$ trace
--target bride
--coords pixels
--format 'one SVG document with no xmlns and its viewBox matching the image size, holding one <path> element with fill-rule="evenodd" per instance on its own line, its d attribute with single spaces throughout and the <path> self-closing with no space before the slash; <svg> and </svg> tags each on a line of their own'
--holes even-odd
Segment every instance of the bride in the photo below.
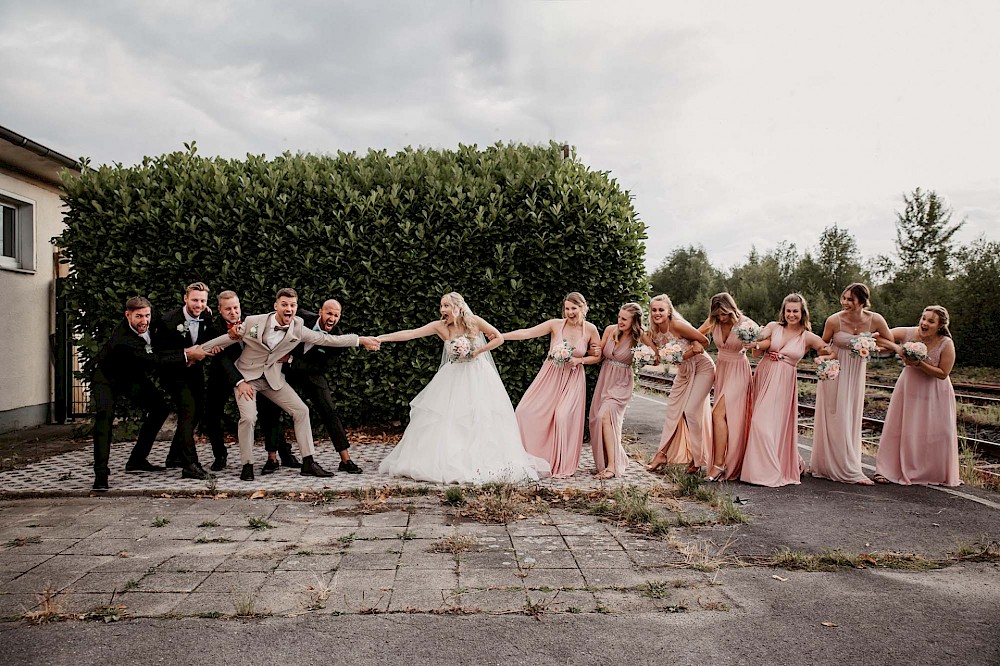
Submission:
<svg viewBox="0 0 1000 666">
<path fill-rule="evenodd" d="M 410 403 L 410 421 L 400 442 L 380 465 L 378 472 L 438 483 L 505 481 L 534 481 L 549 474 L 549 463 L 524 451 L 512 405 L 489 352 L 503 343 L 503 338 L 491 324 L 473 314 L 460 293 L 452 292 L 442 296 L 440 307 L 441 319 L 418 328 L 378 336 L 379 342 L 400 342 L 436 334 L 444 341 L 442 364 L 430 382 Z"/>
</svg>

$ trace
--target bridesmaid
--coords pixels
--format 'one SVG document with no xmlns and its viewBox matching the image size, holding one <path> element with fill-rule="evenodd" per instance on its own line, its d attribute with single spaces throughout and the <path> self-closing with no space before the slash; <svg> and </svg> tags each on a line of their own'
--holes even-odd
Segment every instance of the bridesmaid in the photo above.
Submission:
<svg viewBox="0 0 1000 666">
<path fill-rule="evenodd" d="M 632 367 L 633 357 L 632 348 L 641 343 L 652 345 L 642 329 L 642 309 L 638 303 L 631 302 L 623 305 L 619 313 L 617 324 L 608 326 L 604 331 L 601 344 L 603 362 L 591 405 L 589 422 L 593 455 L 597 469 L 596 479 L 607 479 L 624 475 L 628 464 L 628 457 L 622 445 L 622 424 L 625 410 L 632 396 L 634 377 Z"/>
<path fill-rule="evenodd" d="M 906 364 L 896 383 L 889 405 L 877 455 L 874 479 L 877 483 L 960 485 L 955 393 L 949 376 L 955 362 L 956 353 L 949 329 L 949 313 L 943 306 L 931 305 L 924 308 L 918 327 L 893 328 L 890 337 L 880 342 L 883 347 L 899 354 Z M 901 345 L 907 342 L 922 342 L 927 348 L 927 358 L 921 361 L 906 359 Z"/>
<path fill-rule="evenodd" d="M 846 288 L 841 296 L 842 310 L 827 318 L 822 337 L 832 348 L 840 362 L 840 375 L 835 379 L 818 382 L 813 450 L 810 461 L 810 472 L 813 476 L 845 483 L 873 485 L 862 470 L 861 436 L 867 361 L 849 350 L 851 338 L 866 331 L 883 340 L 892 340 L 889 328 L 882 315 L 867 310 L 870 300 L 869 288 L 861 283 L 853 283 Z"/>
<path fill-rule="evenodd" d="M 711 452 L 711 414 L 709 395 L 715 377 L 715 364 L 703 349 L 708 343 L 708 338 L 688 323 L 673 307 L 668 295 L 658 295 L 650 301 L 650 335 L 656 352 L 670 341 L 678 342 L 684 350 L 683 361 L 678 368 L 667 401 L 666 416 L 659 449 L 646 469 L 653 471 L 666 464 L 687 464 L 687 473 L 695 473 L 702 467 L 710 464 Z M 659 353 L 654 364 L 659 362 Z"/>
<path fill-rule="evenodd" d="M 820 337 L 811 332 L 807 303 L 800 294 L 794 293 L 784 298 L 778 320 L 770 322 L 762 331 L 760 340 L 752 345 L 755 352 L 768 352 L 756 368 L 753 389 L 752 417 L 740 479 L 748 483 L 773 487 L 799 483 L 804 466 L 797 447 L 798 429 L 797 421 L 798 401 L 796 366 L 809 348 L 827 354 L 829 349 Z"/>
<path fill-rule="evenodd" d="M 714 451 L 708 477 L 710 481 L 739 479 L 741 472 L 750 418 L 752 371 L 746 355 L 747 344 L 742 342 L 736 332 L 737 326 L 746 323 L 756 326 L 755 322 L 743 314 L 730 294 L 723 292 L 711 297 L 709 319 L 698 329 L 702 334 L 710 335 L 718 351 L 714 390 L 714 405 L 712 412 Z"/>
<path fill-rule="evenodd" d="M 532 339 L 549 333 L 550 337 L 549 353 L 540 371 L 521 399 L 515 411 L 524 447 L 532 455 L 543 458 L 550 463 L 552 477 L 565 478 L 573 475 L 577 470 L 582 447 L 585 421 L 586 381 L 582 365 L 600 363 L 600 337 L 595 325 L 585 320 L 588 304 L 579 292 L 571 292 L 564 298 L 562 319 L 552 319 L 532 327 L 503 334 L 504 341 Z M 552 356 L 567 347 L 572 349 L 572 354 L 564 364 L 558 364 Z"/>
</svg>

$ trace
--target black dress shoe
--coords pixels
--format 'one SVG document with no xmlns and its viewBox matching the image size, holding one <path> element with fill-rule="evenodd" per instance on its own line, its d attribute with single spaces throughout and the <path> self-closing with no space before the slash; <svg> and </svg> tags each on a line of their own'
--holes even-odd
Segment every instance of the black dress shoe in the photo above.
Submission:
<svg viewBox="0 0 1000 666">
<path fill-rule="evenodd" d="M 188 479 L 209 480 L 215 476 L 207 472 L 197 464 L 193 463 L 182 468 L 182 479 Z"/>
<path fill-rule="evenodd" d="M 172 459 L 168 458 L 165 462 L 165 466 L 167 469 L 182 468 L 185 466 L 182 460 L 176 459 Z"/>
<path fill-rule="evenodd" d="M 227 465 L 227 457 L 217 457 L 214 461 L 210 467 L 211 471 L 217 472 L 223 470 Z"/>
<path fill-rule="evenodd" d="M 104 474 L 96 476 L 92 489 L 95 491 L 105 491 L 109 490 L 108 475 Z"/>
<path fill-rule="evenodd" d="M 273 473 L 277 471 L 281 466 L 277 459 L 268 459 L 265 464 L 262 468 L 261 473 L 265 475 Z"/>
<path fill-rule="evenodd" d="M 339 464 L 338 471 L 345 472 L 351 474 L 361 474 L 363 471 L 354 461 L 349 459 L 350 460 L 342 461 Z"/>
<path fill-rule="evenodd" d="M 253 481 L 255 477 L 254 476 L 253 465 L 250 463 L 243 465 L 240 477 L 241 481 Z"/>
<path fill-rule="evenodd" d="M 302 468 L 302 463 L 293 454 L 281 455 L 279 454 L 281 462 L 281 466 L 285 467 L 294 468 Z"/>
<path fill-rule="evenodd" d="M 335 474 L 326 470 L 317 462 L 312 460 L 311 456 L 303 460 L 301 467 L 300 475 L 306 476 L 325 477 L 331 477 Z"/>
<path fill-rule="evenodd" d="M 149 472 L 159 472 L 167 469 L 163 466 L 156 465 L 149 463 L 146 459 L 134 462 L 129 461 L 126 465 L 125 469 L 126 473 Z"/>
</svg>

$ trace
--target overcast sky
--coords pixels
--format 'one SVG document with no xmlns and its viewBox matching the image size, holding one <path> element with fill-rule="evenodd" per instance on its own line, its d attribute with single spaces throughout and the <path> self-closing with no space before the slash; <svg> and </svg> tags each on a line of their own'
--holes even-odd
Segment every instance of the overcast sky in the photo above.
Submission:
<svg viewBox="0 0 1000 666">
<path fill-rule="evenodd" d="M 260 2 L 198 0 L 162 2 L 0 2 L 0 124 L 69 156 L 128 165 L 196 139 L 202 155 L 278 154 L 286 150 L 318 153 L 412 146 L 443 148 L 503 141 L 572 143 L 590 168 L 609 171 L 634 197 L 635 208 L 648 227 L 647 266 L 653 268 L 677 245 L 702 244 L 718 267 L 740 262 L 753 245 L 766 250 L 784 239 L 811 248 L 824 227 L 835 223 L 853 232 L 865 257 L 893 251 L 894 211 L 902 209 L 902 194 L 918 187 L 937 190 L 966 224 L 960 239 L 1000 238 L 1000 6 L 998 2 L 686 2 L 489 2 L 484 0 Z"/>
</svg>

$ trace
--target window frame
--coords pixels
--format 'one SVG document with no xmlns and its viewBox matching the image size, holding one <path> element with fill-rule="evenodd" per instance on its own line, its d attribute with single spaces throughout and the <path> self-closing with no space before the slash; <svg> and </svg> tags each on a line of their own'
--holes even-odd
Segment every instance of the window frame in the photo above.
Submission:
<svg viewBox="0 0 1000 666">
<path fill-rule="evenodd" d="M 35 216 L 36 202 L 32 200 L 0 188 L 0 203 L 5 207 L 14 209 L 14 257 L 0 255 L 0 270 L 29 273 L 36 273 Z"/>
</svg>

